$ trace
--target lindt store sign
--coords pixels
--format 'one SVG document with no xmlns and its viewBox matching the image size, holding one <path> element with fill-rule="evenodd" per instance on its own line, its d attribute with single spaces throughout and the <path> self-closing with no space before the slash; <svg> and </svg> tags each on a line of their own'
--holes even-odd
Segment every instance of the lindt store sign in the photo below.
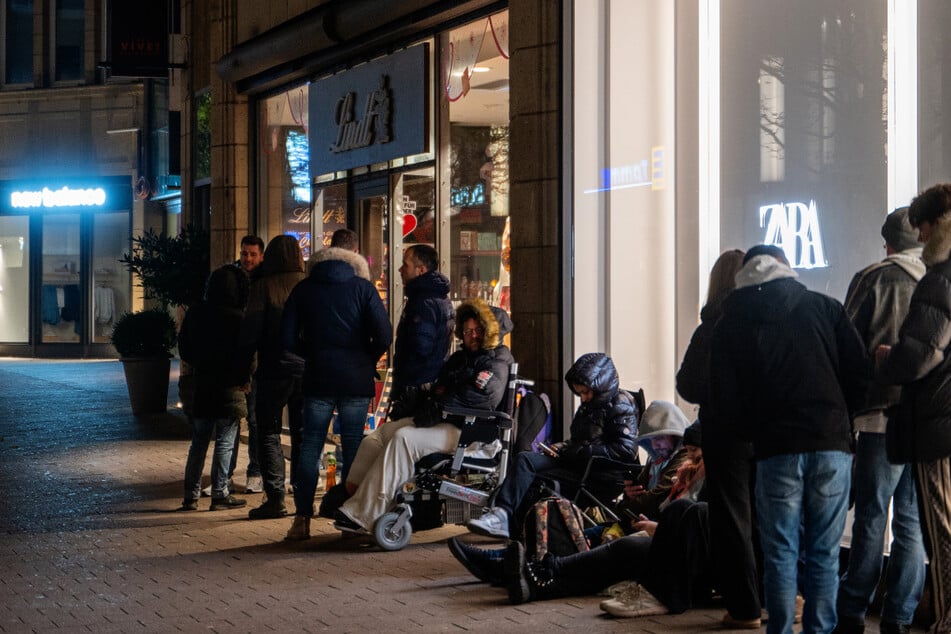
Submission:
<svg viewBox="0 0 951 634">
<path fill-rule="evenodd" d="M 427 152 L 430 138 L 428 124 L 430 90 L 428 45 L 422 44 L 313 83 L 309 86 L 309 134 L 312 176 L 383 162 L 393 159 Z"/>
</svg>

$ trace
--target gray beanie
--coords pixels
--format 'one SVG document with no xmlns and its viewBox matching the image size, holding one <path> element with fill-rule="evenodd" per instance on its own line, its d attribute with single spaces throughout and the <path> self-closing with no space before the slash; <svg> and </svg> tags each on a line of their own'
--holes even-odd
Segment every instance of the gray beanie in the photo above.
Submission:
<svg viewBox="0 0 951 634">
<path fill-rule="evenodd" d="M 902 207 L 897 209 L 887 216 L 882 226 L 881 233 L 887 245 L 899 252 L 914 248 L 922 246 L 918 241 L 918 231 L 911 226 L 908 216 L 909 214 L 909 207 Z"/>
</svg>

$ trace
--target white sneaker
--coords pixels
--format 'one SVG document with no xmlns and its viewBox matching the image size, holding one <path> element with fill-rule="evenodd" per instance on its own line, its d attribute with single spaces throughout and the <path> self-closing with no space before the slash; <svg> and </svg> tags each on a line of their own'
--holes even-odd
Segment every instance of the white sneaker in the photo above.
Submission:
<svg viewBox="0 0 951 634">
<path fill-rule="evenodd" d="M 505 510 L 497 507 L 493 507 L 483 514 L 481 517 L 469 520 L 466 527 L 472 532 L 482 535 L 492 537 L 509 538 L 509 532 L 508 517 Z"/>
<path fill-rule="evenodd" d="M 212 485 L 209 485 L 201 490 L 201 497 L 212 497 Z M 228 479 L 228 492 L 229 494 L 234 492 L 234 484 L 233 479 Z"/>
<path fill-rule="evenodd" d="M 244 488 L 245 493 L 263 493 L 263 481 L 261 476 L 250 476 L 247 477 L 245 489 Z"/>
<path fill-rule="evenodd" d="M 615 617 L 625 618 L 666 614 L 670 611 L 655 597 L 640 585 L 635 583 L 619 592 L 614 598 L 602 601 L 599 608 Z"/>
</svg>

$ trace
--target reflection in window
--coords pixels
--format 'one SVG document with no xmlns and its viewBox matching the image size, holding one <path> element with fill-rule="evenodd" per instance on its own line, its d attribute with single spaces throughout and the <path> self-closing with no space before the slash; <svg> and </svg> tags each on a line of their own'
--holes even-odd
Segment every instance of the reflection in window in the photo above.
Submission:
<svg viewBox="0 0 951 634">
<path fill-rule="evenodd" d="M 125 212 L 117 213 L 99 213 L 94 216 L 92 277 L 93 289 L 92 299 L 93 305 L 93 343 L 108 343 L 113 323 L 118 316 L 130 310 L 131 305 L 129 272 L 119 265 L 118 261 L 128 249 L 128 233 L 129 215 Z"/>
<path fill-rule="evenodd" d="M 5 81 L 9 84 L 23 84 L 32 83 L 33 79 L 32 63 L 33 59 L 33 0 L 7 0 L 6 4 L 5 25 Z"/>
<path fill-rule="evenodd" d="M 84 0 L 57 0 L 55 12 L 55 80 L 60 81 L 79 80 L 83 79 L 84 45 Z"/>
<path fill-rule="evenodd" d="M 83 326 L 80 289 L 81 270 L 80 243 L 80 214 L 50 214 L 43 217 L 41 318 L 43 343 L 66 342 L 79 343 Z"/>
<path fill-rule="evenodd" d="M 762 60 L 759 75 L 760 113 L 760 182 L 777 182 L 784 180 L 785 110 L 785 96 L 782 75 L 783 60 L 778 57 L 770 57 Z"/>
<path fill-rule="evenodd" d="M 25 216 L 0 216 L 0 342 L 11 343 L 28 343 L 29 291 L 29 218 Z"/>
</svg>

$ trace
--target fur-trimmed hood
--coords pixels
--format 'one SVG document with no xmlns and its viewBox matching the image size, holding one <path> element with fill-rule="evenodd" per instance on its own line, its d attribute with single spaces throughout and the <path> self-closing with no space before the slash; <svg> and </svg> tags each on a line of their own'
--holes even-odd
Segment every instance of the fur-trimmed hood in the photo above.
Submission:
<svg viewBox="0 0 951 634">
<path fill-rule="evenodd" d="M 932 233 L 922 252 L 922 259 L 929 268 L 938 263 L 949 259 L 951 255 L 951 213 L 945 213 L 934 222 Z"/>
<path fill-rule="evenodd" d="M 468 319 L 473 318 L 480 322 L 484 332 L 484 337 L 482 346 L 483 350 L 492 350 L 502 344 L 504 336 L 513 330 L 513 324 L 507 313 L 501 308 L 490 306 L 482 299 L 475 298 L 466 301 L 457 308 L 455 322 L 455 336 L 462 340 L 464 324 Z"/>
<path fill-rule="evenodd" d="M 310 270 L 311 274 L 315 273 L 319 264 L 323 262 L 332 261 L 340 261 L 350 265 L 355 275 L 371 282 L 368 262 L 364 257 L 357 253 L 342 248 L 334 247 L 328 247 L 319 250 L 314 253 L 310 259 Z"/>
</svg>

